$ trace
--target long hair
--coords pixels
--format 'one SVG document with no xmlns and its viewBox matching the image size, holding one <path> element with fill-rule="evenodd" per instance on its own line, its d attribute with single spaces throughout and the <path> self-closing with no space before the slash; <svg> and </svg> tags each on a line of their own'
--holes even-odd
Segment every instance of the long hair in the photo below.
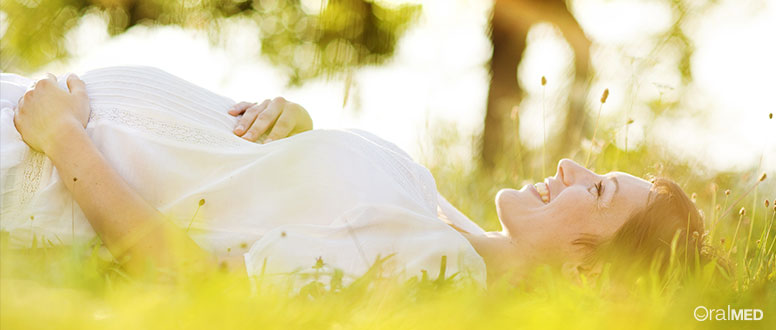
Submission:
<svg viewBox="0 0 776 330">
<path fill-rule="evenodd" d="M 732 270 L 729 260 L 720 254 L 707 240 L 702 216 L 691 200 L 677 184 L 665 178 L 657 178 L 653 183 L 646 207 L 634 212 L 612 236 L 604 239 L 587 236 L 580 237 L 573 243 L 589 247 L 588 251 L 584 258 L 583 270 L 590 270 L 599 262 L 611 263 L 611 272 L 614 277 L 637 276 L 646 270 L 655 269 L 662 278 L 672 265 L 684 266 L 690 272 L 710 262 L 716 262 L 719 269 L 729 275 Z"/>
</svg>

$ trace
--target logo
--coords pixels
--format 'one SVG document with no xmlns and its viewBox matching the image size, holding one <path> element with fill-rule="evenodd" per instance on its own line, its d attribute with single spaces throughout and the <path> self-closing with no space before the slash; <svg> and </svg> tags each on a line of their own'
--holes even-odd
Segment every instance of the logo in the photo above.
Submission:
<svg viewBox="0 0 776 330">
<path fill-rule="evenodd" d="M 728 305 L 726 309 L 710 309 L 704 306 L 699 306 L 694 309 L 693 314 L 694 318 L 698 321 L 716 320 L 717 321 L 755 321 L 762 320 L 764 316 L 762 309 L 735 309 Z"/>
</svg>

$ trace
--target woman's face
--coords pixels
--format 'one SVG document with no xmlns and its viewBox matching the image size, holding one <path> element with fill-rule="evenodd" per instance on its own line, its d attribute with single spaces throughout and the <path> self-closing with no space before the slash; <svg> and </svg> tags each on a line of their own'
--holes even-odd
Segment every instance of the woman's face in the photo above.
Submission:
<svg viewBox="0 0 776 330">
<path fill-rule="evenodd" d="M 601 175 L 597 174 L 568 159 L 563 159 L 558 164 L 556 175 L 534 185 L 527 185 L 520 190 L 502 189 L 496 196 L 497 212 L 505 232 L 525 254 L 536 261 L 547 260 L 554 257 L 564 262 L 575 260 L 575 256 L 580 256 L 580 246 L 571 243 L 585 234 L 590 234 L 605 238 L 609 237 L 620 228 L 631 213 L 646 206 L 651 184 L 644 180 L 622 172 L 613 172 Z"/>
</svg>

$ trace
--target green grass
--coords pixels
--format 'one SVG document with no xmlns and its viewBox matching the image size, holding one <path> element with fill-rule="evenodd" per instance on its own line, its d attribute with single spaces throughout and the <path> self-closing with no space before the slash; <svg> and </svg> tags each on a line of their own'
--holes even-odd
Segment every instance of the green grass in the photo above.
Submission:
<svg viewBox="0 0 776 330">
<path fill-rule="evenodd" d="M 9 250 L 4 238 L 0 258 L 0 329 L 36 329 L 61 328 L 84 329 L 223 329 L 232 328 L 341 329 L 363 328 L 390 329 L 554 328 L 597 329 L 776 328 L 776 257 L 773 203 L 767 209 L 762 201 L 776 197 L 764 195 L 766 185 L 752 189 L 759 176 L 756 169 L 742 173 L 722 173 L 704 178 L 693 165 L 670 161 L 658 147 L 643 146 L 626 152 L 607 142 L 600 152 L 593 153 L 590 164 L 600 172 L 619 170 L 642 176 L 668 176 L 676 179 L 689 194 L 696 193 L 698 206 L 704 211 L 707 229 L 716 223 L 712 241 L 736 263 L 734 275 L 727 278 L 708 269 L 692 274 L 688 280 L 658 280 L 654 273 L 647 272 L 632 284 L 620 285 L 603 276 L 593 281 L 567 279 L 552 269 L 540 268 L 518 285 L 496 283 L 485 290 L 475 286 L 434 279 L 413 280 L 406 282 L 369 275 L 349 286 L 328 290 L 323 286 L 310 285 L 297 293 L 259 278 L 250 279 L 227 273 L 214 274 L 206 279 L 157 284 L 128 278 L 116 262 L 105 256 L 97 241 L 70 247 L 49 248 L 41 241 L 38 248 L 24 251 Z M 424 161 L 435 176 L 440 191 L 455 205 L 488 230 L 499 230 L 493 199 L 499 188 L 519 186 L 521 180 L 539 180 L 542 172 L 554 173 L 554 168 L 544 168 L 537 151 L 505 153 L 504 161 L 494 173 L 484 174 L 470 160 L 457 158 L 449 149 L 465 142 L 450 129 L 436 133 L 435 149 L 428 151 Z M 692 312 L 699 304 L 711 308 L 758 308 L 764 311 L 764 319 L 760 321 L 695 321 Z M 588 150 L 581 147 L 570 155 L 580 161 Z M 735 210 L 722 218 L 721 213 L 728 208 Z M 746 215 L 738 215 L 740 207 L 747 207 Z M 598 138 L 605 141 L 607 132 L 602 131 Z M 739 203 L 731 204 L 750 190 Z"/>
</svg>

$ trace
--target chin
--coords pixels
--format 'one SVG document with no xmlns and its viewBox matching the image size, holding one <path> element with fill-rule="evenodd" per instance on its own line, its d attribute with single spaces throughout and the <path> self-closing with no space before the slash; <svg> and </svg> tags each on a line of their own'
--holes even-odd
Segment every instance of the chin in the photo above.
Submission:
<svg viewBox="0 0 776 330">
<path fill-rule="evenodd" d="M 495 199 L 495 203 L 498 216 L 500 220 L 503 220 L 503 212 L 516 202 L 519 197 L 519 191 L 512 189 L 506 188 L 500 190 L 496 195 Z"/>
<path fill-rule="evenodd" d="M 505 201 L 510 199 L 514 199 L 519 195 L 519 191 L 509 188 L 505 188 L 498 191 L 495 198 L 496 205 L 498 206 Z"/>
</svg>

